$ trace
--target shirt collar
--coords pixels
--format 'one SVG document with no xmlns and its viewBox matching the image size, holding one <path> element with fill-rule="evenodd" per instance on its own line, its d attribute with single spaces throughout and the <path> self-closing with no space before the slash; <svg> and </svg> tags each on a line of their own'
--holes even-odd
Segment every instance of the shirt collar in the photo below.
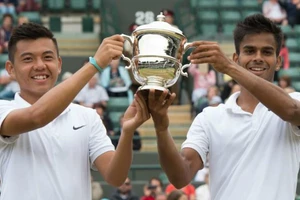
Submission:
<svg viewBox="0 0 300 200">
<path fill-rule="evenodd" d="M 233 93 L 228 99 L 225 104 L 225 108 L 228 110 L 230 110 L 234 112 L 242 112 L 242 108 L 241 110 L 240 106 L 237 105 L 237 98 L 239 97 L 240 93 L 241 92 L 235 92 L 237 93 Z"/>
<path fill-rule="evenodd" d="M 239 105 L 237 103 L 237 99 L 239 96 L 240 95 L 240 91 L 239 91 L 235 93 L 230 96 L 228 100 L 227 100 L 225 104 L 225 108 L 228 110 L 230 110 L 235 113 L 248 113 L 248 112 L 243 111 Z M 255 109 L 255 110 L 260 109 L 267 109 L 262 103 L 258 103 Z"/>
<path fill-rule="evenodd" d="M 14 101 L 15 101 L 18 108 L 23 108 L 30 107 L 31 105 L 31 104 L 27 102 L 27 101 L 22 98 L 18 92 L 15 93 Z M 61 115 L 62 115 L 70 111 L 70 105 L 60 114 Z"/>
</svg>

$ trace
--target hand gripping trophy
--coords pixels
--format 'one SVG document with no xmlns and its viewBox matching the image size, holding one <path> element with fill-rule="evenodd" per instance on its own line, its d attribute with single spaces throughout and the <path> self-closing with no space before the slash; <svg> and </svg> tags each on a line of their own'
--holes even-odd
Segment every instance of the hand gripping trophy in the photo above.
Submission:
<svg viewBox="0 0 300 200">
<path fill-rule="evenodd" d="M 179 78 L 180 74 L 187 77 L 187 73 L 182 71 L 186 68 L 190 66 L 190 64 L 182 65 L 182 56 L 190 47 L 190 43 L 188 43 L 186 38 L 179 29 L 172 26 L 169 23 L 165 22 L 165 17 L 161 12 L 157 17 L 157 21 L 144 25 L 139 26 L 130 36 L 122 34 L 125 40 L 129 41 L 132 52 L 132 57 L 131 59 L 123 55 L 122 58 L 131 64 L 125 68 L 132 69 L 133 75 L 136 81 L 141 85 L 138 90 L 145 91 L 150 89 L 161 90 L 161 91 L 174 85 Z"/>
</svg>

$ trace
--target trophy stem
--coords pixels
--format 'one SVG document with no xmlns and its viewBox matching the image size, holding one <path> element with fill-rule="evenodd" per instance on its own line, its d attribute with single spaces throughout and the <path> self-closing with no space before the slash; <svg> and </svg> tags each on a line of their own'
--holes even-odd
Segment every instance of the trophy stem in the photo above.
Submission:
<svg viewBox="0 0 300 200">
<path fill-rule="evenodd" d="M 156 76 L 148 76 L 146 81 L 144 85 L 140 86 L 139 90 L 147 90 L 151 89 L 160 90 L 162 91 L 168 88 L 165 87 L 165 80 L 163 78 Z"/>
</svg>

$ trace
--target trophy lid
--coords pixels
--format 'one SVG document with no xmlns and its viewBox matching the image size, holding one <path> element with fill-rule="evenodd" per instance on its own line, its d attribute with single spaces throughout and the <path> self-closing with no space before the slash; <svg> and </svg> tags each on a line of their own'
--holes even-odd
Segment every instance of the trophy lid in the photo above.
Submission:
<svg viewBox="0 0 300 200">
<path fill-rule="evenodd" d="M 165 21 L 165 17 L 162 12 L 157 16 L 157 21 L 152 22 L 148 24 L 138 26 L 134 32 L 147 31 L 149 30 L 150 31 L 156 30 L 163 31 L 171 32 L 179 34 L 183 36 L 183 35 L 182 31 L 177 28 L 166 22 Z"/>
</svg>

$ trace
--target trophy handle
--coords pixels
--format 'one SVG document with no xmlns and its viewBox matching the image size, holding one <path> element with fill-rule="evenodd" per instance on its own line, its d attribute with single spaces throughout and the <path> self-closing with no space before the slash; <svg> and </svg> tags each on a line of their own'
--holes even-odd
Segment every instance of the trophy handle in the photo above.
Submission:
<svg viewBox="0 0 300 200">
<path fill-rule="evenodd" d="M 180 71 L 182 76 L 188 77 L 188 73 L 183 71 L 185 69 L 189 67 L 190 67 L 191 63 L 187 64 L 186 64 L 182 66 Z M 191 48 L 195 48 L 190 45 L 193 43 L 188 42 L 190 43 L 185 43 L 184 45 L 184 49 L 183 54 L 186 53 L 187 50 Z"/>
<path fill-rule="evenodd" d="M 184 44 L 184 49 L 183 54 L 186 53 L 187 50 L 191 48 L 195 48 L 191 46 L 193 44 L 190 42 Z"/>
<path fill-rule="evenodd" d="M 186 67 L 187 68 L 191 66 L 191 63 L 187 64 L 186 64 L 181 67 L 181 71 L 180 71 L 182 76 L 188 77 L 188 73 L 183 71 Z"/>
<path fill-rule="evenodd" d="M 125 66 L 126 69 L 131 69 L 132 67 L 132 63 L 131 59 L 127 58 L 129 57 L 124 56 L 124 54 L 121 55 L 123 56 L 121 56 L 123 60 L 124 60 L 130 63 L 129 66 Z"/>
<path fill-rule="evenodd" d="M 132 63 L 131 59 L 127 57 L 123 54 L 122 55 L 122 59 L 128 62 L 129 64 L 130 62 L 129 66 L 125 66 L 126 69 L 131 69 L 132 67 Z M 129 42 L 131 47 L 133 46 L 132 38 L 130 36 L 123 34 L 121 34 L 121 35 L 125 40 Z"/>
</svg>

